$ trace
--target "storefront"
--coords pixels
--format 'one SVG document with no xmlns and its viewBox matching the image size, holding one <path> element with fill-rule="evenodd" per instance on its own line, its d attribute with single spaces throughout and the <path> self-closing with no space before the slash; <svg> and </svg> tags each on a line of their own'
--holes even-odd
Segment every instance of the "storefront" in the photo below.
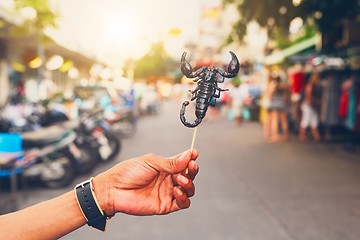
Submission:
<svg viewBox="0 0 360 240">
<path fill-rule="evenodd" d="M 263 63 L 268 66 L 279 66 L 287 73 L 287 77 L 290 85 L 297 85 L 293 78 L 294 72 L 290 72 L 296 65 L 300 66 L 296 71 L 301 73 L 304 77 L 304 83 L 300 93 L 300 97 L 303 93 L 303 88 L 311 75 L 317 73 L 321 77 L 322 95 L 320 115 L 320 127 L 323 137 L 327 142 L 360 143 L 360 47 L 347 47 L 332 53 L 324 54 L 316 50 L 321 39 L 318 35 L 313 38 L 303 41 L 292 46 L 267 56 Z M 298 125 L 301 117 L 300 107 L 296 110 L 292 109 L 292 113 L 296 111 L 300 112 L 300 115 L 295 114 L 296 118 L 293 113 L 291 121 Z"/>
</svg>

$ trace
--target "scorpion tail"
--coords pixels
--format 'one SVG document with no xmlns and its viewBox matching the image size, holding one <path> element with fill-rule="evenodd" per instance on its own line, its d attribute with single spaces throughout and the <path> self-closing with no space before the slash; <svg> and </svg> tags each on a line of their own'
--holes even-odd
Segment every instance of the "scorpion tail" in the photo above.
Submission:
<svg viewBox="0 0 360 240">
<path fill-rule="evenodd" d="M 194 123 L 190 123 L 186 121 L 185 114 L 185 110 L 187 105 L 189 105 L 189 103 L 190 102 L 186 101 L 184 103 L 183 101 L 182 107 L 180 113 L 180 119 L 181 121 L 186 127 L 193 128 L 200 124 L 202 120 L 201 118 L 197 118 Z"/>
</svg>

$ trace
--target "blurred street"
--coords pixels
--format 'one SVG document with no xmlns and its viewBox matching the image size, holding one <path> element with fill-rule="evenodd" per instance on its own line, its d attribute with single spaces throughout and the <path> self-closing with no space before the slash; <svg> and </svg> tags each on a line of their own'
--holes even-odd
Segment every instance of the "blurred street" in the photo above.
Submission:
<svg viewBox="0 0 360 240">
<path fill-rule="evenodd" d="M 200 171 L 196 180 L 196 192 L 189 209 L 164 216 L 138 217 L 118 214 L 108 223 L 106 232 L 102 233 L 86 226 L 79 229 L 61 239 L 72 239 L 192 239 L 293 240 L 360 240 L 360 162 L 358 153 L 345 152 L 341 145 L 321 143 L 301 143 L 293 135 L 289 142 L 270 144 L 264 140 L 262 128 L 259 123 L 244 122 L 239 126 L 222 116 L 212 121 L 205 121 L 199 126 L 195 146 L 201 152 L 198 160 Z M 151 152 L 165 156 L 174 155 L 190 147 L 193 129 L 184 128 L 179 119 L 180 102 L 169 101 L 163 103 L 158 115 L 139 118 L 138 133 L 132 138 L 123 140 L 123 147 L 120 154 L 115 161 L 99 167 L 93 174 L 76 179 L 79 182 L 102 171 L 123 160 Z M 25 207 L 51 198 L 72 189 L 70 188 L 51 190 L 40 188 L 35 188 L 28 192 L 28 197 L 20 206 Z M 193 113 L 190 109 L 188 115 Z"/>
</svg>

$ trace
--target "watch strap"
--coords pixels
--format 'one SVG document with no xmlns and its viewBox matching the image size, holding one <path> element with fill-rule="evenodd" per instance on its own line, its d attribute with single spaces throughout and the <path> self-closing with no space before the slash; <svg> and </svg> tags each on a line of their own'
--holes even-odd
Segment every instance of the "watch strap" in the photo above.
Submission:
<svg viewBox="0 0 360 240">
<path fill-rule="evenodd" d="M 78 203 L 82 212 L 84 216 L 87 221 L 87 224 L 92 227 L 102 231 L 105 231 L 106 224 L 107 218 L 106 214 L 104 213 L 97 202 L 95 194 L 93 190 L 92 183 L 92 178 L 89 179 L 75 186 L 76 198 L 77 196 Z"/>
</svg>

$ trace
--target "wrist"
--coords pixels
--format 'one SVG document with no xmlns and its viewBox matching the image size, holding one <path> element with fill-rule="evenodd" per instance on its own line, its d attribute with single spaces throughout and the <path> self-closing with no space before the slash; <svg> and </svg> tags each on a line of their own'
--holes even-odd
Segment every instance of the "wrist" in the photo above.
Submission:
<svg viewBox="0 0 360 240">
<path fill-rule="evenodd" d="M 113 190 L 113 187 L 108 177 L 106 177 L 104 173 L 102 173 L 93 178 L 93 185 L 95 194 L 100 207 L 108 216 L 114 215 L 116 213 L 112 194 Z"/>
</svg>

